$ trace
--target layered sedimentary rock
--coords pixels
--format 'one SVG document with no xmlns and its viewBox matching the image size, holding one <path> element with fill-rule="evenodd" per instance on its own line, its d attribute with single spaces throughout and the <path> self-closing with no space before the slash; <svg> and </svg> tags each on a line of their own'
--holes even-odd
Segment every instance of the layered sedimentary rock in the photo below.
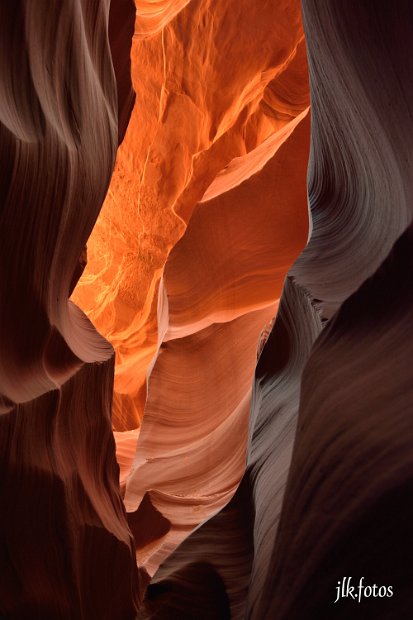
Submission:
<svg viewBox="0 0 413 620">
<path fill-rule="evenodd" d="M 8 618 L 110 618 L 303 620 L 366 618 L 409 619 L 413 612 L 409 563 L 412 552 L 412 379 L 413 251 L 410 116 L 413 14 L 410 2 L 387 3 L 328 0 L 302 1 L 311 79 L 311 149 L 308 183 L 311 223 L 308 246 L 306 178 L 310 125 L 306 54 L 298 1 L 256 3 L 222 0 L 136 0 L 104 0 L 79 0 L 71 2 L 18 2 L 0 7 L 0 152 L 2 161 L 0 227 L 0 616 Z M 392 586 L 393 596 L 335 601 L 338 582 L 348 575 L 369 585 Z"/>
<path fill-rule="evenodd" d="M 411 76 L 412 6 L 403 1 L 395 12 L 389 3 L 325 3 L 303 2 L 313 94 L 313 141 L 309 185 L 314 222 L 313 238 L 296 267 L 297 276 L 321 301 L 326 316 L 345 300 L 317 341 L 303 373 L 298 430 L 271 572 L 263 587 L 272 593 L 257 609 L 257 617 L 307 618 L 342 618 L 355 615 L 351 597 L 332 607 L 329 595 L 345 575 L 353 575 L 355 581 L 364 576 L 366 584 L 392 585 L 395 597 L 362 599 L 361 612 L 365 618 L 410 618 L 413 608 L 411 577 L 406 561 L 413 548 L 410 526 L 413 465 L 412 453 L 412 375 L 409 362 L 413 348 L 408 328 L 412 318 L 412 226 L 397 240 L 412 220 L 412 181 L 410 172 L 412 121 L 407 104 L 412 92 Z M 333 164 L 326 175 L 324 154 L 327 150 Z M 327 250 L 329 258 L 322 266 L 320 260 Z M 335 48 L 334 63 L 327 51 Z"/>
<path fill-rule="evenodd" d="M 137 100 L 105 204 L 88 245 L 88 266 L 74 296 L 117 350 L 114 421 L 125 504 L 137 543 L 138 559 L 152 575 L 164 558 L 202 521 L 219 510 L 233 495 L 244 471 L 251 384 L 260 332 L 274 316 L 286 272 L 304 246 L 309 232 L 305 181 L 309 144 L 309 92 L 305 51 L 299 6 L 296 1 L 280 6 L 267 3 L 263 11 L 250 3 L 197 1 L 179 4 L 137 5 L 136 35 L 132 50 L 132 71 Z M 149 505 L 155 532 L 142 537 L 139 531 L 146 528 Z M 253 29 L 249 55 L 244 55 L 242 39 L 250 37 Z"/>
<path fill-rule="evenodd" d="M 354 601 L 350 596 L 334 605 L 337 583 L 350 574 L 356 584 L 364 577 L 365 586 L 392 586 L 393 597 L 372 597 L 371 590 L 361 601 L 363 618 L 410 618 L 413 607 L 409 559 L 413 550 L 413 538 L 411 533 L 413 468 L 412 445 L 412 372 L 410 362 L 413 346 L 410 335 L 413 307 L 413 231 L 411 226 L 397 243 L 382 266 L 345 302 L 316 342 L 304 371 L 302 380 L 298 429 L 280 525 L 272 556 L 271 569 L 262 585 L 263 591 L 269 593 L 255 607 L 253 617 L 308 618 L 354 618 Z"/>
<path fill-rule="evenodd" d="M 306 26 L 312 93 L 312 154 L 309 167 L 309 197 L 312 211 L 313 229 L 311 240 L 292 272 L 322 303 L 327 317 L 377 269 L 412 219 L 411 145 L 408 139 L 412 127 L 409 108 L 412 63 L 409 52 L 411 25 L 411 8 L 409 2 L 401 2 L 396 11 L 385 1 L 377 12 L 373 2 L 362 3 L 350 2 L 344 8 L 337 2 L 304 2 L 303 10 Z"/>
<path fill-rule="evenodd" d="M 407 106 L 411 93 L 412 12 L 410 3 L 402 2 L 396 12 L 390 3 L 320 2 L 308 0 L 303 3 L 310 68 L 312 100 L 312 145 L 309 173 L 309 192 L 313 231 L 308 245 L 293 267 L 280 302 L 280 310 L 257 367 L 251 416 L 247 471 L 236 494 L 226 508 L 190 536 L 160 568 L 148 590 L 144 618 L 208 618 L 208 601 L 215 598 L 221 601 L 216 617 L 285 619 L 320 618 L 410 618 L 413 608 L 408 560 L 412 551 L 411 520 L 412 452 L 411 369 L 412 340 L 409 333 L 412 316 L 412 230 L 409 226 L 412 218 L 412 184 L 410 171 L 412 123 Z M 363 598 L 360 605 L 349 596 L 335 605 L 337 583 L 352 574 L 354 584 L 363 576 L 365 584 L 392 585 L 394 597 Z"/>
<path fill-rule="evenodd" d="M 1 405 L 0 430 L 0 616 L 8 618 L 134 618 L 140 588 L 131 536 L 119 491 L 118 474 L 111 423 L 114 359 L 113 347 L 95 329 L 81 310 L 68 299 L 85 263 L 85 244 L 100 210 L 111 177 L 119 139 L 125 128 L 133 96 L 127 70 L 130 41 L 122 40 L 114 71 L 108 35 L 112 29 L 111 42 L 117 41 L 116 24 L 121 23 L 131 35 L 135 12 L 132 3 L 118 3 L 112 12 L 109 2 L 3 2 L 0 9 L 1 50 L 0 59 L 0 146 L 2 169 L 0 192 L 0 399 Z"/>
<path fill-rule="evenodd" d="M 162 31 L 163 29 L 191 0 L 136 0 L 136 23 L 135 32 L 138 38 L 143 38 L 149 37 Z"/>
<path fill-rule="evenodd" d="M 241 484 L 229 505 L 186 540 L 158 571 L 148 593 L 146 607 L 149 618 L 155 610 L 159 618 L 210 618 L 208 602 L 215 597 L 215 582 L 221 583 L 227 598 L 217 617 L 247 618 L 248 604 L 254 606 L 263 597 L 262 587 L 271 569 L 273 548 L 291 456 L 296 426 L 301 373 L 313 343 L 321 329 L 321 319 L 305 291 L 289 280 L 286 285 L 275 324 L 258 362 L 253 399 L 253 412 L 258 416 L 252 420 L 248 467 Z M 193 579 L 196 584 L 198 571 L 208 571 L 216 577 L 204 582 L 203 587 L 187 587 Z"/>
<path fill-rule="evenodd" d="M 117 357 L 115 381 L 114 426 L 116 431 L 131 430 L 140 426 L 145 404 L 147 372 L 158 345 L 157 313 L 159 284 L 168 255 L 184 232 L 193 210 L 199 201 L 218 196 L 231 184 L 237 184 L 264 165 L 293 129 L 297 118 L 309 105 L 308 77 L 299 2 L 267 3 L 262 7 L 250 2 L 194 0 L 187 2 L 137 2 L 136 34 L 132 48 L 132 77 L 137 96 L 127 134 L 118 154 L 117 164 L 105 204 L 88 244 L 88 266 L 74 297 L 98 328 L 113 344 Z M 262 149 L 250 158 L 243 158 L 261 145 Z M 239 168 L 237 179 L 231 173 L 231 166 Z"/>
<path fill-rule="evenodd" d="M 170 254 L 163 277 L 163 287 L 168 300 L 167 315 L 160 318 L 160 325 L 167 321 L 167 329 L 148 381 L 148 395 L 133 468 L 126 485 L 125 504 L 128 511 L 136 510 L 145 491 L 150 489 L 153 502 L 174 526 L 149 569 L 151 573 L 167 551 L 207 517 L 227 503 L 235 491 L 244 470 L 252 375 L 256 364 L 258 339 L 263 327 L 276 314 L 275 300 L 279 297 L 286 270 L 305 242 L 307 235 L 307 210 L 305 190 L 305 172 L 308 153 L 308 117 L 265 167 L 258 173 L 233 190 L 196 208 L 185 235 Z M 257 194 L 261 201 L 251 208 Z"/>
</svg>

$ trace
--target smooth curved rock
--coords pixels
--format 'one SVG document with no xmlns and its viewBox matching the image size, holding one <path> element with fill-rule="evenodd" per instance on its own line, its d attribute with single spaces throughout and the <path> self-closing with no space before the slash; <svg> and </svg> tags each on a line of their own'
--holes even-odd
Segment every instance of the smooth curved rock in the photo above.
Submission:
<svg viewBox="0 0 413 620">
<path fill-rule="evenodd" d="M 150 618 L 169 618 L 170 604 L 181 611 L 183 618 L 194 618 L 198 597 L 203 596 L 207 602 L 215 594 L 209 582 L 205 582 L 201 593 L 193 587 L 190 567 L 196 562 L 208 564 L 225 586 L 229 599 L 230 618 L 240 619 L 247 617 L 248 606 L 254 607 L 263 597 L 262 589 L 271 567 L 272 546 L 275 539 L 290 462 L 296 428 L 301 374 L 312 345 L 321 329 L 321 321 L 307 294 L 292 281 L 287 280 L 276 321 L 258 363 L 253 396 L 251 430 L 246 473 L 233 499 L 223 510 L 193 533 L 164 563 L 154 577 L 146 598 L 146 610 Z M 174 583 L 172 601 L 165 584 Z M 222 617 L 226 617 L 226 607 L 222 607 Z"/>
<path fill-rule="evenodd" d="M 114 73 L 108 36 L 110 3 L 106 1 L 60 1 L 52 2 L 26 2 L 2 3 L 0 10 L 1 49 L 0 60 L 0 155 L 2 163 L 0 229 L 0 438 L 0 616 L 12 619 L 133 618 L 144 586 L 136 568 L 133 541 L 120 495 L 111 420 L 114 362 L 112 346 L 95 329 L 81 310 L 68 298 L 85 264 L 85 244 L 97 217 L 109 184 L 118 145 L 118 109 L 125 125 L 130 104 L 130 90 L 116 87 L 125 78 Z M 126 39 L 114 67 L 126 67 L 130 44 Z M 128 19 L 120 3 L 116 9 L 120 21 Z"/>
<path fill-rule="evenodd" d="M 193 533 L 161 566 L 148 590 L 143 618 L 196 617 L 199 599 L 207 603 L 214 595 L 213 579 L 199 591 L 198 566 L 204 562 L 225 587 L 229 602 L 222 602 L 220 614 L 237 618 L 292 620 L 359 617 L 408 620 L 413 610 L 409 564 L 413 543 L 410 530 L 412 477 L 411 336 L 413 276 L 411 176 L 410 172 L 412 121 L 407 105 L 411 95 L 411 69 L 412 11 L 410 3 L 402 2 L 396 11 L 391 3 L 303 1 L 309 55 L 312 101 L 312 145 L 309 173 L 309 196 L 312 215 L 312 234 L 308 245 L 291 270 L 271 334 L 263 333 L 251 412 L 248 469 L 235 496 L 223 510 Z M 392 585 L 395 596 L 358 601 L 348 597 L 335 605 L 337 582 L 351 574 L 355 583 L 363 576 L 366 585 Z"/>
<path fill-rule="evenodd" d="M 359 290 L 346 301 L 317 340 L 303 374 L 298 429 L 279 529 L 272 556 L 271 569 L 262 585 L 264 595 L 250 617 L 291 619 L 346 618 L 353 616 L 355 601 L 349 597 L 334 605 L 337 583 L 350 574 L 356 584 L 364 576 L 366 586 L 392 586 L 394 597 L 362 599 L 360 606 L 364 618 L 410 618 L 413 608 L 409 562 L 413 549 L 411 526 L 412 515 L 413 458 L 411 449 L 413 438 L 411 405 L 413 378 L 410 361 L 413 353 L 413 342 L 410 335 L 413 312 L 413 227 L 402 236 L 382 266 Z"/>
<path fill-rule="evenodd" d="M 302 0 L 311 82 L 311 150 L 308 174 L 308 198 L 312 222 L 308 236 L 306 177 L 310 123 L 306 52 L 298 0 L 256 3 L 236 0 L 82 0 L 43 2 L 1 4 L 0 105 L 0 448 L 0 617 L 10 618 L 160 619 L 343 620 L 354 618 L 409 620 L 413 613 L 409 564 L 412 553 L 412 370 L 413 263 L 411 118 L 413 13 L 411 2 Z M 345 577 L 393 588 L 393 596 L 335 602 L 337 583 Z"/>
<path fill-rule="evenodd" d="M 308 153 L 309 120 L 307 115 L 263 169 L 223 195 L 196 207 L 185 234 L 169 255 L 162 283 L 169 303 L 159 324 L 164 326 L 164 334 L 148 380 L 148 395 L 134 462 L 126 483 L 125 504 L 128 511 L 135 511 L 145 492 L 151 491 L 155 506 L 173 525 L 169 534 L 162 540 L 156 552 L 138 549 L 138 557 L 151 575 L 161 562 L 191 530 L 226 504 L 234 493 L 244 471 L 252 375 L 256 364 L 258 338 L 263 328 L 274 315 L 287 269 L 304 245 L 308 233 L 305 176 Z"/>
<path fill-rule="evenodd" d="M 73 297 L 104 336 L 110 340 L 116 351 L 114 426 L 117 431 L 132 430 L 140 426 L 145 406 L 147 372 L 158 346 L 157 319 L 157 300 L 160 282 L 168 256 L 185 231 L 194 209 L 218 177 L 226 177 L 225 169 L 236 158 L 242 158 L 265 142 L 272 146 L 256 152 L 254 162 L 245 161 L 245 169 L 261 169 L 309 105 L 308 74 L 303 33 L 298 0 L 265 4 L 265 10 L 255 3 L 232 0 L 193 0 L 188 3 L 175 2 L 137 3 L 137 28 L 132 47 L 132 79 L 137 95 L 127 134 L 119 150 L 116 167 L 106 201 L 88 244 L 88 265 Z M 155 13 L 161 30 L 143 38 L 138 34 L 146 9 Z M 215 186 L 215 197 L 226 189 Z M 245 54 L 245 40 L 249 41 L 249 52 Z"/>
<path fill-rule="evenodd" d="M 309 195 L 313 224 L 313 232 L 310 243 L 292 271 L 300 282 L 322 303 L 325 316 L 330 316 L 381 264 L 397 239 L 410 223 L 412 216 L 413 183 L 410 170 L 411 146 L 407 138 L 413 129 L 408 103 L 412 93 L 411 73 L 413 61 L 410 54 L 411 6 L 408 1 L 401 1 L 396 11 L 390 3 L 384 1 L 378 9 L 375 2 L 317 2 L 310 0 L 303 2 L 303 15 L 306 31 L 311 85 L 312 121 L 312 142 L 309 169 Z"/>
</svg>

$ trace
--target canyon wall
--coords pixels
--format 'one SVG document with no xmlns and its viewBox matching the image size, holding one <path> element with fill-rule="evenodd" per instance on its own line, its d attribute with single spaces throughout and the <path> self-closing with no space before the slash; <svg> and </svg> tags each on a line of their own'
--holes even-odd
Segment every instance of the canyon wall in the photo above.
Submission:
<svg viewBox="0 0 413 620">
<path fill-rule="evenodd" d="M 250 422 L 247 470 L 231 503 L 188 538 L 160 567 L 147 594 L 143 618 L 209 618 L 210 600 L 220 607 L 215 617 L 271 619 L 334 618 L 410 618 L 413 607 L 409 559 L 413 546 L 410 528 L 413 463 L 411 448 L 413 436 L 410 358 L 413 280 L 412 245 L 411 116 L 408 111 L 411 89 L 412 12 L 410 3 L 402 2 L 396 12 L 390 4 L 303 1 L 303 12 L 309 59 L 311 94 L 311 149 L 308 184 L 313 230 L 308 244 L 290 271 L 280 302 L 278 315 L 256 368 Z M 365 584 L 392 585 L 394 597 L 362 599 L 360 605 L 349 596 L 335 605 L 337 583 L 350 574 L 355 585 L 364 576 Z"/>
<path fill-rule="evenodd" d="M 309 237 L 306 176 L 309 147 L 309 84 L 299 2 L 265 3 L 264 10 L 251 2 L 197 0 L 187 3 L 160 3 L 158 7 L 138 3 L 132 53 L 132 76 L 137 98 L 105 203 L 88 244 L 88 264 L 73 297 L 116 350 L 113 420 L 124 500 L 137 546 L 137 560 L 152 576 L 160 564 L 193 529 L 228 503 L 244 473 L 252 379 L 256 362 L 259 334 L 274 317 L 286 273 Z M 250 50 L 245 54 L 245 41 L 249 41 Z"/>
<path fill-rule="evenodd" d="M 2 3 L 0 10 L 1 49 L 0 114 L 0 144 L 2 167 L 0 190 L 0 404 L 0 616 L 6 618 L 133 618 L 143 588 L 135 563 L 134 545 L 120 494 L 111 419 L 114 365 L 114 349 L 96 330 L 83 312 L 68 299 L 85 263 L 85 247 L 110 183 L 119 140 L 125 129 L 133 98 L 128 66 L 135 7 L 129 2 L 118 3 L 114 11 L 108 2 L 58 2 L 26 2 Z M 116 45 L 117 22 L 123 24 L 122 54 L 115 64 L 120 72 L 114 73 L 108 31 L 116 30 L 110 41 Z"/>
<path fill-rule="evenodd" d="M 209 620 L 213 618 L 299 620 L 363 618 L 409 620 L 413 612 L 410 568 L 413 470 L 412 375 L 413 264 L 411 115 L 413 10 L 410 2 L 340 0 L 263 0 L 78 0 L 19 2 L 0 6 L 0 160 L 0 535 L 0 618 Z M 393 597 L 335 601 L 337 582 L 346 577 L 393 588 Z"/>
</svg>

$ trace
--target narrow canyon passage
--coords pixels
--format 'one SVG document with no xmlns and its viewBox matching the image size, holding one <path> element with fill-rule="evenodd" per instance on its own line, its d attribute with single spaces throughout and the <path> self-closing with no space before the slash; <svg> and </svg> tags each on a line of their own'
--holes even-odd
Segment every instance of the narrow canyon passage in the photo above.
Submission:
<svg viewBox="0 0 413 620">
<path fill-rule="evenodd" d="M 411 359 L 413 353 L 412 94 L 413 4 L 408 0 L 261 0 L 17 0 L 0 5 L 0 619 L 18 620 L 409 620 L 413 617 L 412 558 L 413 403 Z"/>
<path fill-rule="evenodd" d="M 286 273 L 308 240 L 306 176 L 309 147 L 309 89 L 304 37 L 298 4 L 292 1 L 286 10 L 276 4 L 263 13 L 258 6 L 225 1 L 188 3 L 176 14 L 159 13 L 159 23 L 138 8 L 131 53 L 131 69 L 136 101 L 105 201 L 88 244 L 88 263 L 72 297 L 116 350 L 113 419 L 124 498 L 133 534 L 145 547 L 136 549 L 138 561 L 150 574 L 194 528 L 225 505 L 233 495 L 244 472 L 252 380 L 260 332 L 274 317 Z M 137 532 L 151 527 L 141 502 L 145 496 L 144 506 L 151 505 L 155 531 L 162 521 L 160 540 L 152 532 L 143 537 Z M 250 36 L 253 22 L 254 36 L 248 56 L 243 51 L 243 36 Z M 231 54 L 222 62 L 226 48 Z"/>
</svg>

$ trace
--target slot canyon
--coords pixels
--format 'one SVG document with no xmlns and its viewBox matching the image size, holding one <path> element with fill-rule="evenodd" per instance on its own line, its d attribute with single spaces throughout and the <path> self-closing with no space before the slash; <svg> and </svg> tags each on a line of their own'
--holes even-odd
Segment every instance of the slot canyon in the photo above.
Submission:
<svg viewBox="0 0 413 620">
<path fill-rule="evenodd" d="M 413 616 L 413 116 L 413 3 L 406 0 L 2 0 L 0 10 L 0 620 L 410 620 Z M 387 587 L 387 595 L 365 593 L 375 585 Z"/>
</svg>

